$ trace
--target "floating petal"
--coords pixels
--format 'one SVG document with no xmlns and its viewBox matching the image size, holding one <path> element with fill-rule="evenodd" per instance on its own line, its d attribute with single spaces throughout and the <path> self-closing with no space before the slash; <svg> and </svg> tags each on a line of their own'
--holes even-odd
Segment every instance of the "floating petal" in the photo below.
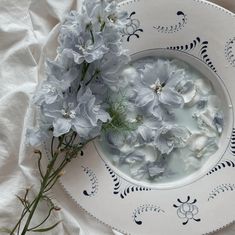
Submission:
<svg viewBox="0 0 235 235">
<path fill-rule="evenodd" d="M 212 90 L 212 86 L 209 80 L 207 79 L 197 79 L 195 82 L 195 84 L 200 94 L 204 95 L 208 95 Z"/>
</svg>

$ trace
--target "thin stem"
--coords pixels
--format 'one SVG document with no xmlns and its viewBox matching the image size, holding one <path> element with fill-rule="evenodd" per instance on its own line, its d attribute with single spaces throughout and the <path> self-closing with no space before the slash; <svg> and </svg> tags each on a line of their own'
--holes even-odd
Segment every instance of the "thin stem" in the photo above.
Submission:
<svg viewBox="0 0 235 235">
<path fill-rule="evenodd" d="M 86 62 L 84 62 L 83 68 L 82 71 L 82 75 L 81 80 L 82 82 L 85 78 L 89 68 L 90 64 L 89 64 Z M 77 91 L 78 92 L 81 88 L 81 84 L 79 84 Z"/>
<path fill-rule="evenodd" d="M 49 163 L 47 171 L 45 176 L 44 177 L 43 182 L 42 182 L 40 190 L 37 196 L 34 204 L 31 211 L 30 212 L 24 227 L 21 235 L 25 235 L 27 233 L 29 225 L 31 221 L 35 211 L 42 196 L 49 177 L 53 168 L 58 155 L 58 151 L 53 157 L 50 163 Z"/>
<path fill-rule="evenodd" d="M 48 178 L 49 180 L 49 182 L 47 182 L 46 187 L 49 185 L 51 180 L 59 173 L 60 173 L 61 169 L 60 171 L 61 166 L 65 163 L 64 162 L 68 161 L 66 159 L 66 155 L 65 158 L 63 160 L 54 172 L 52 172 Z"/>
<path fill-rule="evenodd" d="M 52 188 L 60 177 L 61 176 L 56 176 L 53 182 L 51 180 L 52 183 L 50 187 L 44 190 L 44 193 L 46 193 L 52 189 Z M 49 186 L 49 185 L 48 184 L 48 186 Z"/>
<path fill-rule="evenodd" d="M 77 133 L 75 132 L 73 132 L 71 136 L 69 141 L 64 144 L 66 146 L 62 148 L 64 149 L 62 150 L 65 150 L 69 147 L 71 147 L 71 145 L 75 140 L 77 136 Z"/>
<path fill-rule="evenodd" d="M 24 218 L 28 211 L 25 211 L 25 212 L 21 214 L 21 216 L 19 220 L 15 226 L 12 230 L 10 234 L 10 235 L 14 235 L 15 230 L 16 230 L 21 222 Z M 34 203 L 35 201 L 35 198 L 31 203 L 29 207 L 28 206 L 29 210 Z"/>
<path fill-rule="evenodd" d="M 54 145 L 54 141 L 55 137 L 53 136 L 52 138 L 50 152 L 51 150 L 51 155 L 53 158 L 54 154 L 54 148 L 53 150 Z"/>
<path fill-rule="evenodd" d="M 34 227 L 27 229 L 30 231 L 35 229 L 39 227 L 45 223 L 50 216 L 52 211 L 54 210 L 54 207 L 52 207 L 49 211 L 47 216 L 41 223 Z"/>
<path fill-rule="evenodd" d="M 102 32 L 104 29 L 106 24 L 104 20 L 103 23 L 101 25 L 100 31 Z"/>
<path fill-rule="evenodd" d="M 88 71 L 90 64 L 89 63 L 85 63 L 83 68 L 83 72 L 81 80 L 82 82 L 84 80 Z"/>
<path fill-rule="evenodd" d="M 41 168 L 41 164 L 42 154 L 39 150 L 39 152 L 36 152 L 39 154 L 38 165 L 39 172 L 42 178 L 43 178 L 43 174 Z"/>
<path fill-rule="evenodd" d="M 93 45 L 95 42 L 94 34 L 93 33 L 93 32 L 91 28 L 90 32 L 92 40 Z"/>
<path fill-rule="evenodd" d="M 59 174 L 69 161 L 68 158 L 68 154 L 67 152 L 63 160 L 57 168 L 49 177 L 49 182 L 46 184 L 45 189 L 49 186 L 56 176 Z M 73 145 L 76 138 L 76 134 L 77 136 L 76 132 L 73 138 L 73 134 L 75 133 L 73 133 L 70 140 L 69 141 L 69 145 L 71 144 Z M 65 150 L 68 146 L 68 142 L 64 148 Z"/>
<path fill-rule="evenodd" d="M 26 208 L 24 208 L 21 214 L 21 217 L 24 217 L 24 214 L 28 213 L 27 212 Z M 20 223 L 18 225 L 17 234 L 19 235 L 21 224 L 21 220 Z"/>
<path fill-rule="evenodd" d="M 67 150 L 63 160 L 56 167 L 56 161 L 59 160 L 59 155 L 63 153 L 64 150 L 62 146 L 65 144 L 66 148 L 71 147 L 72 148 L 75 144 L 76 137 L 76 133 L 72 133 L 69 137 L 68 142 L 65 141 L 66 135 L 64 135 L 59 138 L 59 142 L 55 151 L 54 152 L 55 143 L 54 145 L 55 138 L 53 137 L 51 141 L 51 157 L 48 164 L 47 169 L 44 175 L 42 173 L 42 180 L 39 192 L 30 204 L 27 200 L 29 189 L 27 189 L 25 194 L 23 198 L 20 198 L 23 203 L 24 209 L 21 214 L 21 216 L 19 220 L 13 229 L 10 234 L 13 235 L 16 230 L 20 233 L 20 229 L 22 221 L 26 216 L 26 221 L 22 230 L 21 235 L 25 235 L 29 231 L 39 232 L 40 229 L 36 229 L 46 222 L 46 220 L 51 216 L 52 208 L 55 209 L 54 205 L 51 205 L 48 214 L 42 222 L 35 227 L 29 228 L 31 221 L 41 199 L 47 196 L 45 195 L 54 185 L 57 181 L 61 175 L 60 173 L 63 169 L 77 153 Z M 76 150 L 78 151 L 82 149 L 86 143 L 82 144 L 79 144 L 79 148 L 77 145 Z M 41 160 L 41 154 L 39 157 L 39 163 Z M 40 230 L 45 230 L 44 228 Z"/>
<path fill-rule="evenodd" d="M 62 145 L 64 141 L 65 137 L 65 135 L 62 135 L 59 142 L 57 149 L 61 149 L 60 148 Z"/>
<path fill-rule="evenodd" d="M 56 170 L 49 178 L 50 179 L 48 183 L 46 184 L 44 193 L 50 190 L 47 189 L 47 188 L 53 181 L 56 177 L 58 177 L 59 179 L 60 175 L 59 178 L 58 176 L 58 175 L 67 164 L 69 161 L 65 159 L 64 159 L 60 165 Z M 53 186 L 55 184 L 57 180 L 51 185 Z"/>
<path fill-rule="evenodd" d="M 89 85 L 89 83 L 100 73 L 96 71 L 92 76 L 88 82 L 84 84 L 87 85 L 85 86 Z"/>
</svg>

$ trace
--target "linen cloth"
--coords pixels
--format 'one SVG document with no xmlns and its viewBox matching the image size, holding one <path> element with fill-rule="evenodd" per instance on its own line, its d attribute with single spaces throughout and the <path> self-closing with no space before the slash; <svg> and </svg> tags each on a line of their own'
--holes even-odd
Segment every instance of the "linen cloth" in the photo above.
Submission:
<svg viewBox="0 0 235 235">
<path fill-rule="evenodd" d="M 34 110 L 30 104 L 30 99 L 40 79 L 43 79 L 43 65 L 45 54 L 51 57 L 55 56 L 56 48 L 54 41 L 58 33 L 60 23 L 71 9 L 79 9 L 80 4 L 80 0 L 0 0 L 0 111 L 0 228 L 5 227 L 12 228 L 20 215 L 21 209 L 20 203 L 14 195 L 21 194 L 26 187 L 38 188 L 38 176 L 37 172 L 36 161 L 33 156 L 32 149 L 27 147 L 25 143 L 25 130 L 34 123 Z M 98 222 L 83 211 L 79 207 L 75 202 L 71 201 L 67 194 L 62 190 L 58 183 L 50 195 L 62 209 L 54 216 L 50 222 L 62 220 L 61 224 L 53 230 L 43 234 L 55 235 L 122 235 Z M 214 0 L 212 1 L 223 6 L 235 12 L 235 0 Z M 213 234 L 218 235 L 235 235 L 235 225 L 231 225 L 225 229 Z M 39 221 L 43 214 L 43 208 L 41 208 L 35 219 Z"/>
</svg>

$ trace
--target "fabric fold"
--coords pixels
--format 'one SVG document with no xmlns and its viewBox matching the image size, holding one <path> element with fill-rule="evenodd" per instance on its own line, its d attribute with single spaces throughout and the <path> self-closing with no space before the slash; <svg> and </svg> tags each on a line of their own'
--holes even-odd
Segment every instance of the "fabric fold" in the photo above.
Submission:
<svg viewBox="0 0 235 235">
<path fill-rule="evenodd" d="M 48 57 L 52 59 L 56 57 L 57 37 L 61 23 L 66 15 L 71 9 L 78 10 L 82 0 L 0 0 L 0 79 L 1 83 L 0 90 L 0 227 L 7 227 L 11 228 L 18 219 L 22 209 L 20 204 L 15 197 L 16 194 L 23 195 L 23 190 L 27 187 L 33 187 L 33 192 L 37 188 L 39 176 L 37 172 L 36 159 L 33 155 L 33 150 L 26 145 L 25 136 L 26 129 L 35 123 L 35 111 L 30 102 L 30 99 L 39 81 L 45 78 L 44 69 L 45 58 Z M 64 221 L 58 227 L 51 231 L 43 234 L 52 235 L 120 235 L 122 234 L 100 223 L 94 218 L 90 216 L 75 203 L 68 195 L 58 183 L 51 193 L 51 197 L 62 210 L 52 219 Z M 218 3 L 235 11 L 235 2 L 230 0 L 213 0 L 212 2 Z M 230 235 L 234 234 L 235 228 L 235 224 L 225 230 L 215 234 L 218 235 Z M 34 219 L 39 220 L 43 215 L 43 209 L 41 209 Z"/>
</svg>

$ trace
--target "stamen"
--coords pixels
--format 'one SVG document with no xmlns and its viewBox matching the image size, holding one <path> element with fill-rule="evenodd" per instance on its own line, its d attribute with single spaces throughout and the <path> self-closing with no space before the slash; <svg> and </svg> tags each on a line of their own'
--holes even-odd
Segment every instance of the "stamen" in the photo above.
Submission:
<svg viewBox="0 0 235 235">
<path fill-rule="evenodd" d="M 163 84 L 159 84 L 161 83 L 158 81 L 156 83 L 150 86 L 150 88 L 154 90 L 157 94 L 160 94 L 161 93 L 164 86 L 164 82 Z"/>
<path fill-rule="evenodd" d="M 63 117 L 67 119 L 74 119 L 76 116 L 76 112 L 74 110 L 62 109 L 61 112 Z"/>
</svg>

